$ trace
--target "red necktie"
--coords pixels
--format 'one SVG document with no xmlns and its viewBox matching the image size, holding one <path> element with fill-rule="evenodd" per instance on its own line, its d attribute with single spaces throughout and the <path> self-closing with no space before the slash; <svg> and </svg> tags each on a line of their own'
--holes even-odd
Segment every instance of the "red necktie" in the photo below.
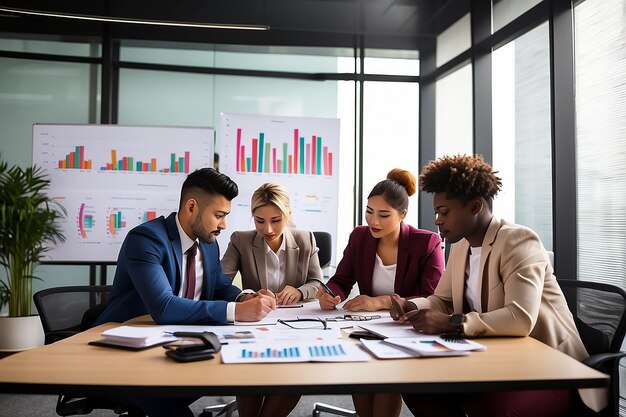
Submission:
<svg viewBox="0 0 626 417">
<path fill-rule="evenodd" d="M 186 252 L 187 254 L 186 274 L 187 284 L 185 294 L 185 298 L 193 299 L 194 297 L 196 280 L 195 259 L 198 245 L 196 241 Z"/>
</svg>

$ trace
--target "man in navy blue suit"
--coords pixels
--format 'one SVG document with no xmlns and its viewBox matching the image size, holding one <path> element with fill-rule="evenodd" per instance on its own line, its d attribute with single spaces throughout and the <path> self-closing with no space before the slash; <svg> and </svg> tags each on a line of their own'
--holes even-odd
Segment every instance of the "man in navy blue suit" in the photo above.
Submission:
<svg viewBox="0 0 626 417">
<path fill-rule="evenodd" d="M 179 210 L 165 218 L 163 216 L 133 228 L 128 234 L 120 250 L 112 291 L 106 308 L 96 321 L 95 325 L 113 321 L 122 322 L 148 313 L 157 324 L 224 324 L 236 321 L 259 321 L 276 308 L 275 299 L 272 293 L 262 290 L 257 293 L 242 293 L 223 272 L 219 260 L 219 249 L 215 239 L 226 226 L 226 217 L 231 211 L 231 200 L 238 195 L 238 187 L 229 177 L 211 168 L 203 168 L 189 174 L 182 186 Z M 192 415 L 187 405 L 196 399 L 164 399 L 135 398 L 122 400 L 142 408 L 149 416 L 179 416 Z M 194 265 L 188 270 L 186 251 L 193 247 L 198 247 Z"/>
</svg>

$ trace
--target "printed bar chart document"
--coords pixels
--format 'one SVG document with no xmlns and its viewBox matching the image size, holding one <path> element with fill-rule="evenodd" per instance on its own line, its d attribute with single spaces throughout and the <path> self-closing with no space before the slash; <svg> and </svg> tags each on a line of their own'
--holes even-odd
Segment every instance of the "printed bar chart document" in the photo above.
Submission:
<svg viewBox="0 0 626 417">
<path fill-rule="evenodd" d="M 270 363 L 293 362 L 358 362 L 369 361 L 372 357 L 359 348 L 357 344 L 339 341 L 335 342 L 327 341 L 323 342 L 297 343 L 262 343 L 230 345 L 223 346 L 221 353 L 223 363 Z"/>
</svg>

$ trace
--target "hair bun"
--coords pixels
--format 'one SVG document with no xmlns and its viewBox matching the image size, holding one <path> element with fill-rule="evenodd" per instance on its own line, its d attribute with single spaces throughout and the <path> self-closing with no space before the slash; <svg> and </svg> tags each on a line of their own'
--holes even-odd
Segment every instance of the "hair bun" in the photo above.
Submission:
<svg viewBox="0 0 626 417">
<path fill-rule="evenodd" d="M 406 189 L 408 196 L 414 195 L 416 191 L 416 178 L 412 173 L 407 170 L 402 169 L 398 168 L 394 168 L 387 174 L 387 179 L 392 180 L 400 184 Z"/>
</svg>

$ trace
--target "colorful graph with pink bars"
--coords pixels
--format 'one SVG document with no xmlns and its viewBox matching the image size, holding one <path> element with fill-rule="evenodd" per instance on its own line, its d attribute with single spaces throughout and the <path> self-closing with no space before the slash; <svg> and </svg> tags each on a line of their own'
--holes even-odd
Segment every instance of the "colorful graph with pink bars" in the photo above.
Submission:
<svg viewBox="0 0 626 417">
<path fill-rule="evenodd" d="M 284 142 L 274 145 L 265 139 L 265 132 L 259 132 L 258 137 L 251 137 L 249 148 L 242 144 L 242 129 L 237 127 L 236 140 L 236 172 L 241 173 L 249 172 L 260 173 L 318 175 L 333 176 L 333 154 L 324 143 L 324 139 L 320 136 L 313 135 L 308 138 L 299 135 L 299 129 L 293 129 L 293 138 L 291 150 L 289 148 L 290 142 Z"/>
</svg>

